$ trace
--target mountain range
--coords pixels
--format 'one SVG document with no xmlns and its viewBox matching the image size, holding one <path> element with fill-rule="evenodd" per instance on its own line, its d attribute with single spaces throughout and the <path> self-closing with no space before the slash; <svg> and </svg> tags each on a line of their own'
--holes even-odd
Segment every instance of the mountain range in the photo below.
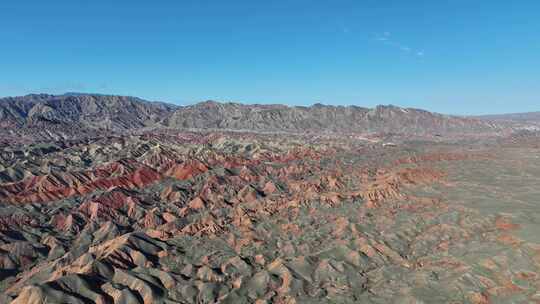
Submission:
<svg viewBox="0 0 540 304">
<path fill-rule="evenodd" d="M 503 132 L 517 126 L 508 119 L 501 120 L 496 117 L 466 117 L 438 114 L 419 109 L 405 108 L 389 105 L 381 105 L 371 109 L 357 106 L 335 106 L 316 104 L 311 106 L 255 105 L 209 101 L 187 106 L 178 106 L 166 103 L 152 102 L 133 97 L 92 94 L 69 93 L 62 95 L 34 94 L 18 97 L 9 97 L 0 99 L 0 125 L 4 138 L 15 137 L 35 137 L 51 139 L 61 139 L 77 137 L 82 133 L 89 135 L 101 132 L 121 132 L 146 128 L 203 129 L 281 132 L 332 132 L 393 133 L 416 135 L 453 135 Z"/>
</svg>

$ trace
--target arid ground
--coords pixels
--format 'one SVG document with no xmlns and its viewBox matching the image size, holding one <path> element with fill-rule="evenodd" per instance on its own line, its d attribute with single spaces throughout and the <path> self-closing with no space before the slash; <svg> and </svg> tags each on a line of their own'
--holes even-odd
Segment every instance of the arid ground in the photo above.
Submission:
<svg viewBox="0 0 540 304">
<path fill-rule="evenodd" d="M 409 141 L 403 138 L 390 144 L 381 138 L 346 135 L 323 136 L 240 132 L 195 132 L 163 130 L 69 141 L 8 146 L 2 150 L 0 180 L 0 254 L 2 303 L 495 303 L 540 303 L 540 135 L 531 132 L 476 141 Z"/>
</svg>

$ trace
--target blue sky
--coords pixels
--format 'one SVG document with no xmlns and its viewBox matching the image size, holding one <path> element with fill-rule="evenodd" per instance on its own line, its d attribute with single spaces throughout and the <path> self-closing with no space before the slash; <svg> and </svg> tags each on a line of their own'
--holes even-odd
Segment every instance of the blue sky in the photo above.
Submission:
<svg viewBox="0 0 540 304">
<path fill-rule="evenodd" d="M 368 106 L 392 104 L 454 114 L 473 114 L 540 111 L 540 0 L 505 1 L 458 0 L 448 1 L 347 1 L 343 0 L 231 1 L 132 1 L 74 0 L 39 1 L 9 0 L 0 2 L 0 97 L 40 92 L 61 93 L 68 91 L 108 93 L 186 104 L 209 99 L 250 103 L 284 103 L 292 105 L 306 105 L 317 103 Z"/>
</svg>

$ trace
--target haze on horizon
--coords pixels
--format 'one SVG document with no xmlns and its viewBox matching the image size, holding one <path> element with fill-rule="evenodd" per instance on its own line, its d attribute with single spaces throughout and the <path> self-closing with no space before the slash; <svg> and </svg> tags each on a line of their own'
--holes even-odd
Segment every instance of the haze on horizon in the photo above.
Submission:
<svg viewBox="0 0 540 304">
<path fill-rule="evenodd" d="M 531 0 L 514 3 L 499 1 L 454 1 L 447 3 L 420 1 L 397 2 L 363 1 L 272 1 L 268 3 L 249 1 L 160 1 L 159 5 L 144 1 L 74 1 L 60 0 L 53 3 L 33 0 L 24 2 L 6 1 L 0 4 L 0 97 L 40 93 L 60 94 L 69 91 L 135 96 L 151 100 L 188 104 L 208 99 L 250 103 L 281 103 L 291 105 L 309 105 L 319 102 L 332 105 L 355 105 L 369 107 L 379 104 L 390 104 L 452 114 L 488 114 L 539 111 L 540 65 L 540 2 Z"/>
</svg>

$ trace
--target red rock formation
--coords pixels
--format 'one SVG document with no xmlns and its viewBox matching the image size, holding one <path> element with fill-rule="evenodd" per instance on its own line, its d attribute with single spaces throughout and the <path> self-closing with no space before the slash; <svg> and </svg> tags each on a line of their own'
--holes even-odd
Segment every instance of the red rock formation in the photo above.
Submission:
<svg viewBox="0 0 540 304">
<path fill-rule="evenodd" d="M 200 161 L 196 160 L 192 160 L 178 164 L 170 164 L 164 173 L 166 175 L 177 179 L 184 180 L 192 178 L 207 171 L 208 167 Z"/>
<path fill-rule="evenodd" d="M 107 220 L 116 219 L 118 216 L 118 211 L 121 210 L 126 211 L 131 204 L 139 204 L 138 199 L 129 195 L 127 192 L 121 189 L 115 189 L 102 195 L 95 199 L 87 201 L 81 204 L 78 210 L 93 220 L 102 219 Z"/>
<path fill-rule="evenodd" d="M 115 187 L 121 187 L 126 189 L 139 188 L 149 185 L 157 181 L 161 180 L 162 176 L 150 168 L 138 163 L 133 160 L 126 159 L 93 170 L 78 172 L 70 172 L 59 174 L 51 174 L 43 176 L 26 179 L 20 182 L 0 185 L 0 199 L 13 203 L 28 203 L 53 201 L 62 199 L 77 195 L 87 194 L 97 190 L 106 190 Z"/>
</svg>

